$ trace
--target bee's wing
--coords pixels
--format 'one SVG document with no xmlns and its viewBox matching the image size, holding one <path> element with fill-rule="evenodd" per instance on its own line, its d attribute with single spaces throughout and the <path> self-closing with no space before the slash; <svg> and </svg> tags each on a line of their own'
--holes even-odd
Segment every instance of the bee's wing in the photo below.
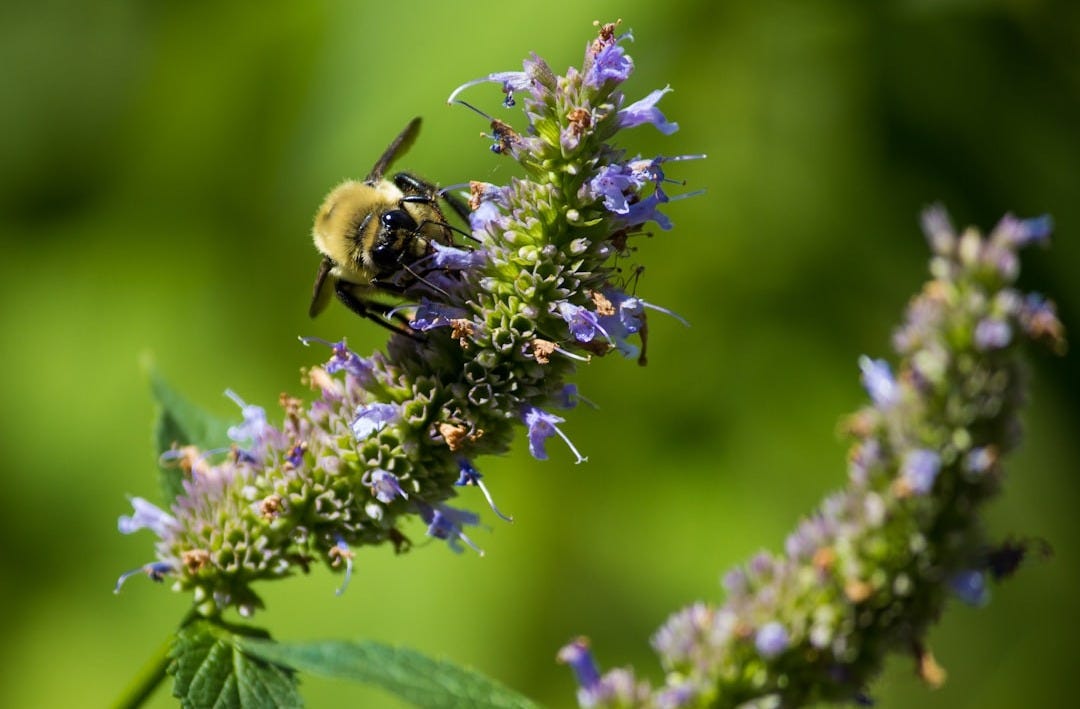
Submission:
<svg viewBox="0 0 1080 709">
<path fill-rule="evenodd" d="M 332 297 L 334 278 L 329 275 L 335 263 L 328 257 L 324 257 L 321 262 L 313 286 L 312 298 L 309 308 L 309 316 L 313 318 L 326 308 Z"/>
<path fill-rule="evenodd" d="M 396 158 L 408 151 L 418 135 L 421 124 L 421 117 L 413 118 L 402 132 L 394 139 L 375 164 L 367 178 L 367 182 L 379 181 Z"/>
</svg>

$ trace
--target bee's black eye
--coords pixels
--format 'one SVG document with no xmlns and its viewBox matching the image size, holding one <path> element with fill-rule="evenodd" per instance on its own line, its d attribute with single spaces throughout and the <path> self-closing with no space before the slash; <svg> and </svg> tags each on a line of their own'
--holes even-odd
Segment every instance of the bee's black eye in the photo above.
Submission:
<svg viewBox="0 0 1080 709">
<path fill-rule="evenodd" d="M 411 231 L 415 231 L 418 227 L 414 219 L 405 211 L 400 209 L 385 211 L 381 218 L 382 223 L 386 229 L 394 231 L 401 229 Z"/>
<path fill-rule="evenodd" d="M 393 240 L 381 240 L 379 243 L 375 244 L 371 250 L 371 257 L 375 264 L 384 268 L 392 266 L 397 263 L 401 252 L 395 246 Z"/>
</svg>

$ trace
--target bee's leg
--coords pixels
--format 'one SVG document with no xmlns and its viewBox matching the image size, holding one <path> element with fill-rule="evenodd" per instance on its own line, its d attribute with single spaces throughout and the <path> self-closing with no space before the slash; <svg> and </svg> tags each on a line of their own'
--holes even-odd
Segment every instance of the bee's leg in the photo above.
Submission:
<svg viewBox="0 0 1080 709">
<path fill-rule="evenodd" d="M 360 297 L 350 288 L 348 282 L 338 281 L 335 285 L 335 292 L 340 301 L 353 312 L 362 317 L 370 320 L 394 333 L 400 334 L 418 341 L 424 341 L 422 337 L 408 328 L 407 320 L 398 314 L 393 314 L 390 306 Z"/>
<path fill-rule="evenodd" d="M 444 199 L 466 224 L 470 224 L 469 217 L 471 212 L 466 203 L 458 196 L 452 193 L 446 192 L 439 192 L 440 196 Z"/>
<path fill-rule="evenodd" d="M 393 178 L 394 183 L 406 196 L 403 201 L 430 204 L 435 204 L 439 198 L 443 199 L 465 223 L 469 224 L 470 211 L 466 203 L 455 194 L 438 190 L 436 186 L 408 173 L 397 173 Z M 458 232 L 469 238 L 473 238 L 470 234 L 446 224 L 440 224 Z"/>
<path fill-rule="evenodd" d="M 401 191 L 407 195 L 413 195 L 426 196 L 429 201 L 434 201 L 433 197 L 438 191 L 436 186 L 408 173 L 402 172 L 394 175 L 392 181 Z"/>
</svg>

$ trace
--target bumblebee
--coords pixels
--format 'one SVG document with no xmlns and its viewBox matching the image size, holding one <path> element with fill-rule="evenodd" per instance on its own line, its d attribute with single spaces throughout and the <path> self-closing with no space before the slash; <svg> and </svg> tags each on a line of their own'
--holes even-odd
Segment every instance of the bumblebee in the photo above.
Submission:
<svg viewBox="0 0 1080 709">
<path fill-rule="evenodd" d="M 440 198 L 468 223 L 469 209 L 461 200 L 440 192 L 436 186 L 410 173 L 400 172 L 387 179 L 383 176 L 397 158 L 407 152 L 419 133 L 421 119 L 417 117 L 392 141 L 363 181 L 348 180 L 330 192 L 316 213 L 313 231 L 314 244 L 323 257 L 315 278 L 309 314 L 313 318 L 326 308 L 332 293 L 352 311 L 396 332 L 412 334 L 392 318 L 393 307 L 372 298 L 379 292 L 405 296 L 410 288 L 426 280 L 411 267 L 433 253 L 435 244 L 452 245 L 455 228 L 449 225 L 439 205 Z"/>
</svg>

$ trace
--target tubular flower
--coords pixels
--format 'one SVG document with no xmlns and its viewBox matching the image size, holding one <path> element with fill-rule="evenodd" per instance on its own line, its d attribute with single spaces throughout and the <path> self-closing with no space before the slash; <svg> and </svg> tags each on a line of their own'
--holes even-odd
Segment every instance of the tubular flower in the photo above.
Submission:
<svg viewBox="0 0 1080 709">
<path fill-rule="evenodd" d="M 629 338 L 643 338 L 645 301 L 625 295 L 615 260 L 649 220 L 669 228 L 661 165 L 684 158 L 628 158 L 620 146 L 633 140 L 620 131 L 649 122 L 667 134 L 676 129 L 655 106 L 667 87 L 629 102 L 620 88 L 635 66 L 624 45 L 629 34 L 617 35 L 613 24 L 600 26 L 597 38 L 587 46 L 583 64 L 559 76 L 535 53 L 525 60 L 521 71 L 499 71 L 461 85 L 449 97 L 456 104 L 467 91 L 481 97 L 488 83 L 500 87 L 504 106 L 520 105 L 525 115 L 506 120 L 489 117 L 493 152 L 520 163 L 523 174 L 503 185 L 471 182 L 467 230 L 475 242 L 457 248 L 439 244 L 403 287 L 406 304 L 387 315 L 401 324 L 383 351 L 362 357 L 340 342 L 302 337 L 303 344 L 328 346 L 329 359 L 305 371 L 304 380 L 314 392 L 311 402 L 283 396 L 284 415 L 276 425 L 265 409 L 228 394 L 241 408 L 242 422 L 228 430 L 234 446 L 212 454 L 178 447 L 167 459 L 177 465 L 180 493 L 160 509 L 135 497 L 135 514 L 121 519 L 121 531 L 149 530 L 157 536 L 157 562 L 137 569 L 193 594 L 198 611 L 214 616 L 230 606 L 249 614 L 261 605 L 252 584 L 305 571 L 314 561 L 351 575 L 358 548 L 388 542 L 400 551 L 410 548 L 401 526 L 408 518 L 423 520 L 429 535 L 446 540 L 454 551 L 473 543 L 462 530 L 480 523 L 476 515 L 445 504 L 456 495 L 483 495 L 497 516 L 489 487 L 471 465 L 480 455 L 506 453 L 518 425 L 527 424 L 533 454 L 544 457 L 544 441 L 555 434 L 565 441 L 579 462 L 584 460 L 561 427 L 565 419 L 546 412 L 566 400 L 567 380 L 576 364 L 615 349 L 633 351 Z M 359 562 L 356 583 L 364 583 Z"/>
</svg>

